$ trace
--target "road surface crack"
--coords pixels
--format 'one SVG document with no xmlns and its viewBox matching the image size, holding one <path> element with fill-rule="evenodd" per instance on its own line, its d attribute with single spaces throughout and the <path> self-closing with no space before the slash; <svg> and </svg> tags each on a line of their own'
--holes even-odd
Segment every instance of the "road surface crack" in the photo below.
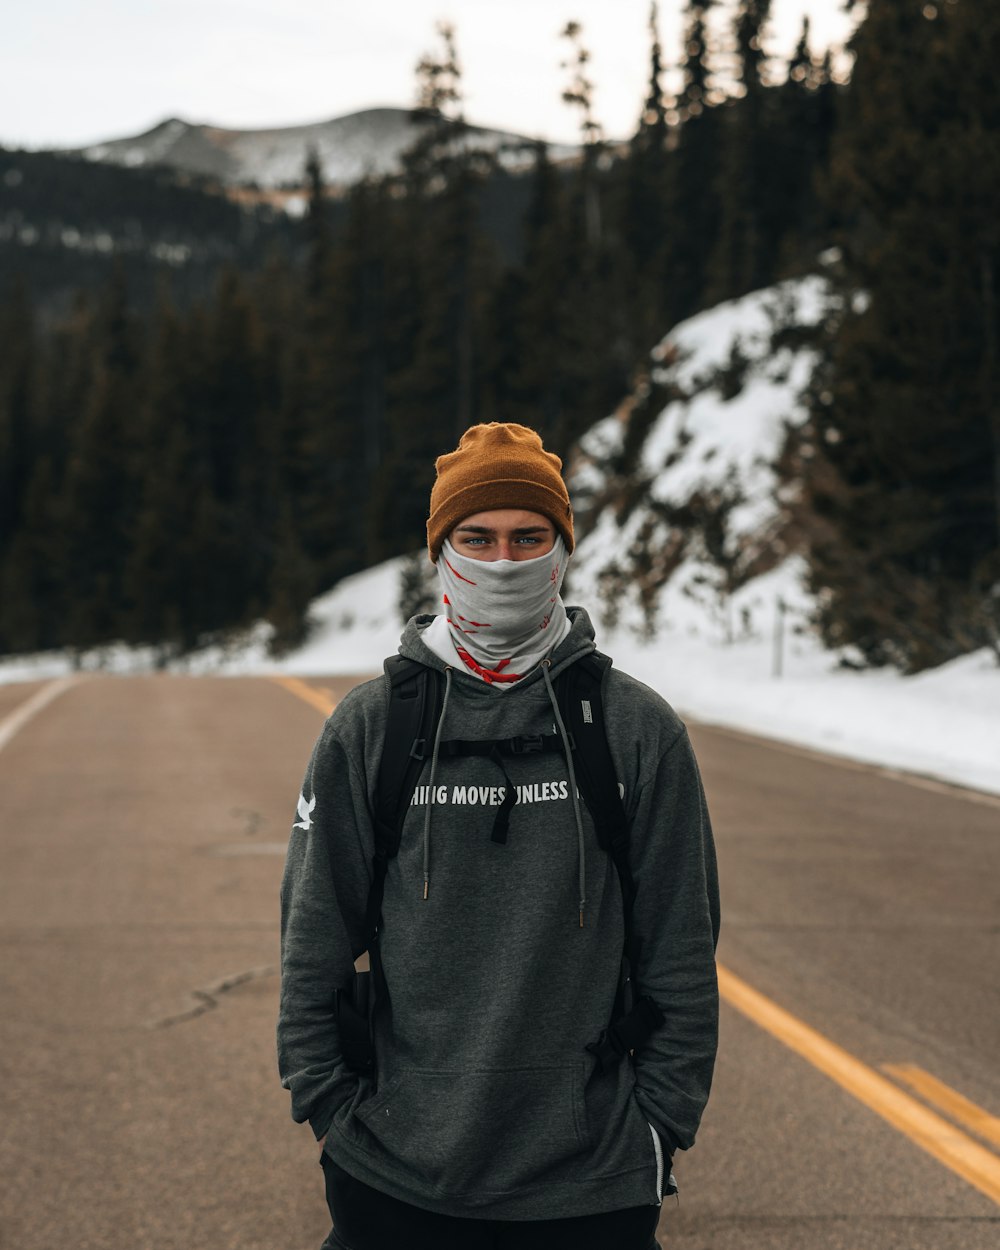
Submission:
<svg viewBox="0 0 1000 1250">
<path fill-rule="evenodd" d="M 148 1021 L 144 1027 L 150 1029 L 165 1028 L 194 1019 L 218 1007 L 220 998 L 230 991 L 248 982 L 276 975 L 278 971 L 277 965 L 265 965 L 227 976 L 207 986 L 193 989 L 189 993 L 189 998 L 193 1000 L 193 1004 L 182 1011 Z"/>
</svg>

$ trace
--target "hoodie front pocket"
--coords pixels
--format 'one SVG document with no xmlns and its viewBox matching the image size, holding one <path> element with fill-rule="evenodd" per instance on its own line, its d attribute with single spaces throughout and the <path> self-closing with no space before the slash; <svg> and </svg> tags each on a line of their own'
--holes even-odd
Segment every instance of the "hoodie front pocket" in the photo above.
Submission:
<svg viewBox="0 0 1000 1250">
<path fill-rule="evenodd" d="M 380 1092 L 357 1106 L 355 1116 L 364 1126 L 364 1140 L 358 1143 L 392 1163 L 402 1176 L 412 1177 L 440 1194 L 483 1193 L 506 1194 L 526 1184 L 543 1184 L 562 1171 L 587 1148 L 582 1093 L 583 1065 L 534 1068 L 458 1070 L 402 1069 Z"/>
</svg>

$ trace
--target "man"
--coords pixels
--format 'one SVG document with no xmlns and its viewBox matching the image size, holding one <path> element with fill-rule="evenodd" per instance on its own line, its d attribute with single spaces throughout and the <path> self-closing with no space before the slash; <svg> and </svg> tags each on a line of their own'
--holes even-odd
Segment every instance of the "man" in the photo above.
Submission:
<svg viewBox="0 0 1000 1250">
<path fill-rule="evenodd" d="M 409 621 L 399 651 L 441 683 L 442 706 L 384 883 L 378 923 L 373 1072 L 348 1067 L 334 1016 L 333 990 L 351 985 L 354 962 L 366 947 L 366 915 L 376 843 L 373 822 L 390 699 L 388 677 L 356 687 L 330 717 L 313 751 L 291 837 L 282 888 L 282 982 L 278 1037 L 279 1064 L 295 1121 L 308 1120 L 319 1141 L 334 1229 L 326 1244 L 348 1250 L 650 1250 L 674 1150 L 691 1146 L 709 1090 L 716 1051 L 718 890 L 712 834 L 695 760 L 682 722 L 658 694 L 612 667 L 596 699 L 627 823 L 627 865 L 616 865 L 579 794 L 580 750 L 560 709 L 560 678 L 596 651 L 587 612 L 564 607 L 559 592 L 574 542 L 572 515 L 559 461 L 526 426 L 492 423 L 467 430 L 455 452 L 439 457 L 427 528 L 429 550 L 442 582 L 444 614 Z M 631 919 L 632 980 L 647 1009 L 639 1031 L 602 1048 L 621 996 L 623 933 Z M 586 698 L 580 725 L 596 718 Z"/>
</svg>

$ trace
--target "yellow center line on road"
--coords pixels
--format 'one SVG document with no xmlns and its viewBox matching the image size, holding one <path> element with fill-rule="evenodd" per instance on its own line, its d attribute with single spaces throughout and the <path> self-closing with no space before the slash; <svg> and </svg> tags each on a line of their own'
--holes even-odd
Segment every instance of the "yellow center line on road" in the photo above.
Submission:
<svg viewBox="0 0 1000 1250">
<path fill-rule="evenodd" d="M 330 691 L 321 692 L 299 678 L 284 676 L 276 676 L 271 679 L 288 690 L 292 694 L 308 703 L 322 712 L 325 716 L 329 716 L 337 705 Z"/>
<path fill-rule="evenodd" d="M 870 1067 L 779 1006 L 722 966 L 718 968 L 720 993 L 724 1000 L 798 1054 L 931 1155 L 1000 1206 L 1000 1159 Z"/>
<path fill-rule="evenodd" d="M 884 1064 L 881 1070 L 896 1080 L 907 1085 L 924 1099 L 983 1139 L 1000 1147 L 1000 1118 L 994 1116 L 917 1065 L 907 1064 Z"/>
</svg>

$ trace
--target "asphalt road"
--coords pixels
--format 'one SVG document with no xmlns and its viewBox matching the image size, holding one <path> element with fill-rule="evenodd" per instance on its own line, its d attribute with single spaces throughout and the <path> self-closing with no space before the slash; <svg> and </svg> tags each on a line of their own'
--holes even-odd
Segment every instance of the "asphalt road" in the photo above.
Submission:
<svg viewBox="0 0 1000 1250">
<path fill-rule="evenodd" d="M 292 1124 L 274 1063 L 278 898 L 283 849 L 308 754 L 322 722 L 321 708 L 352 683 L 323 678 L 291 689 L 265 679 L 163 678 L 84 678 L 12 725 L 10 717 L 53 694 L 43 682 L 0 688 L 0 1244 L 17 1250 L 316 1250 L 328 1229 L 317 1149 L 308 1130 Z M 737 986 L 746 983 L 809 1032 L 796 1048 L 767 1030 L 762 1008 L 725 1004 L 716 1084 L 696 1148 L 676 1164 L 681 1201 L 664 1205 L 660 1241 L 678 1250 L 997 1250 L 1000 1229 L 1000 802 L 812 756 L 724 731 L 693 729 L 716 829 L 722 870 L 724 934 L 719 958 Z M 921 1137 L 906 1116 L 943 1098 L 952 1095 Z"/>
</svg>

